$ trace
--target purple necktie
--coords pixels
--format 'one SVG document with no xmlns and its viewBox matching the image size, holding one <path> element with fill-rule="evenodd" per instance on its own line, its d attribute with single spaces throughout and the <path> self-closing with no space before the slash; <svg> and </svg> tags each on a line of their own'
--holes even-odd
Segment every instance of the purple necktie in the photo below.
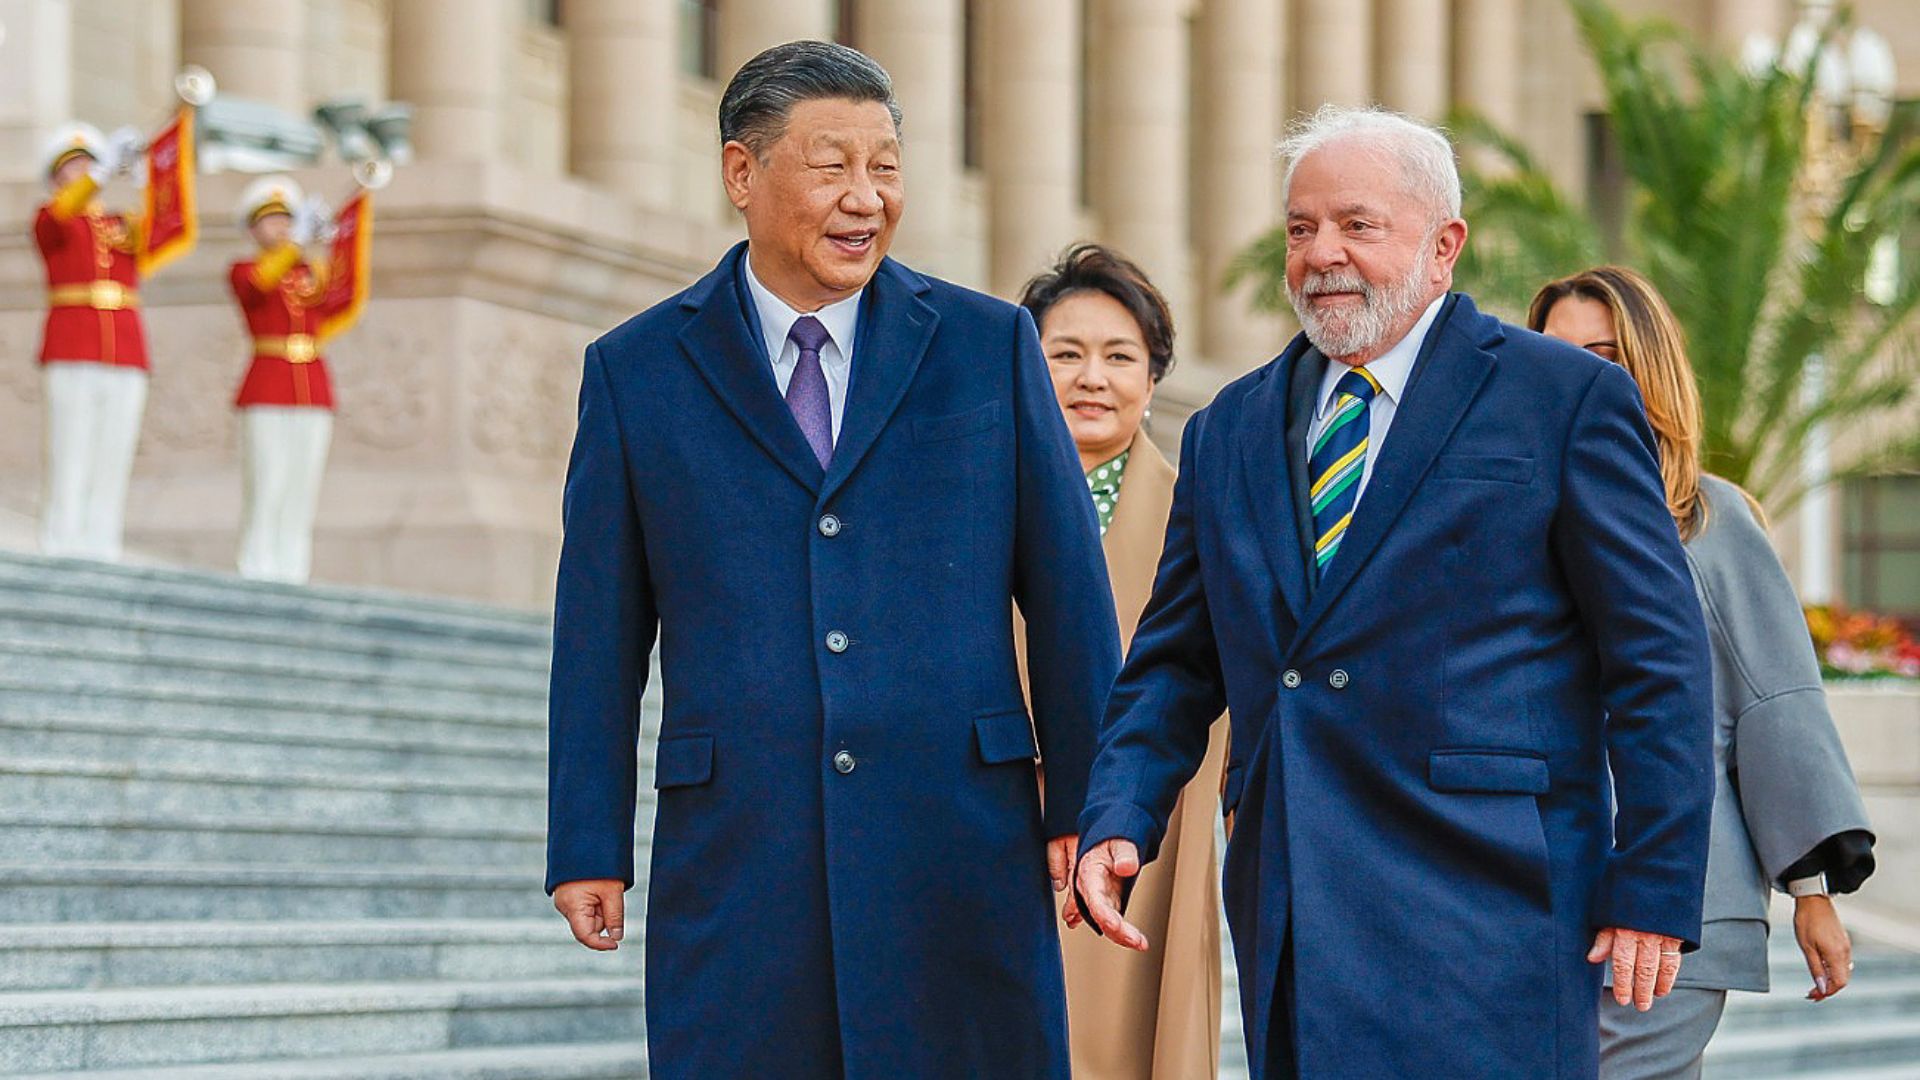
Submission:
<svg viewBox="0 0 1920 1080">
<path fill-rule="evenodd" d="M 799 348 L 799 358 L 786 389 L 785 399 L 795 420 L 823 468 L 827 466 L 834 450 L 828 387 L 822 366 L 820 350 L 829 339 L 829 332 L 818 319 L 810 315 L 799 318 L 790 329 L 789 337 Z"/>
</svg>

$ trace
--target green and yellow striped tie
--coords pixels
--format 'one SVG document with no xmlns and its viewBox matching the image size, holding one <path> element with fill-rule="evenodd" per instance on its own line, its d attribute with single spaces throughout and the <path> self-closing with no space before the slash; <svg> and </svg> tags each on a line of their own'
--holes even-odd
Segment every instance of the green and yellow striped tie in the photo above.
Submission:
<svg viewBox="0 0 1920 1080">
<path fill-rule="evenodd" d="M 1339 547 L 1352 518 L 1360 482 L 1366 469 L 1370 402 L 1380 389 L 1379 383 L 1363 368 L 1354 368 L 1343 374 L 1336 385 L 1335 405 L 1331 417 L 1312 448 L 1309 460 L 1309 491 L 1315 539 L 1314 563 L 1316 576 L 1323 576 Z"/>
</svg>

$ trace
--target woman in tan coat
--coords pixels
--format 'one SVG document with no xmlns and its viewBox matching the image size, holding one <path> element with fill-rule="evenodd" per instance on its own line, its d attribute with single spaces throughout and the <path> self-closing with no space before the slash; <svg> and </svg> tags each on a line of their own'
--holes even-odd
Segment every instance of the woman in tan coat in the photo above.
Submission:
<svg viewBox="0 0 1920 1080">
<path fill-rule="evenodd" d="M 1098 517 L 1123 645 L 1130 641 L 1151 592 L 1171 505 L 1176 472 L 1142 429 L 1155 387 L 1172 364 L 1173 325 L 1165 301 L 1135 265 L 1096 244 L 1073 247 L 1051 268 L 1028 283 L 1021 300 L 1036 321 L 1061 407 L 1080 454 Z M 1218 1074 L 1221 1001 L 1220 894 L 1214 831 L 1224 766 L 1227 725 L 1216 723 L 1205 761 L 1173 810 L 1162 852 L 1138 877 L 1128 914 L 1153 943 L 1146 953 L 1115 949 L 1085 931 L 1063 935 L 1073 1077 L 1077 1080 L 1212 1078 Z"/>
</svg>

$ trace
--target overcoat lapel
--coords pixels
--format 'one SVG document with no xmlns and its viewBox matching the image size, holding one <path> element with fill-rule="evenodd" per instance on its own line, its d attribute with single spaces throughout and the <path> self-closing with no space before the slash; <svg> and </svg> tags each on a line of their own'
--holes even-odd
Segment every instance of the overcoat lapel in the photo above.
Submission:
<svg viewBox="0 0 1920 1080">
<path fill-rule="evenodd" d="M 932 288 L 925 278 L 886 258 L 868 286 L 857 331 L 848 394 L 841 430 L 820 491 L 822 498 L 831 497 L 865 456 L 900 404 L 929 347 L 940 317 L 922 297 Z"/>
<path fill-rule="evenodd" d="M 1177 473 L 1142 428 L 1133 438 L 1117 504 L 1102 544 L 1111 580 L 1123 646 L 1130 642 L 1140 617 L 1149 600 L 1163 548 Z"/>
<path fill-rule="evenodd" d="M 1444 306 L 1428 336 L 1354 514 L 1351 525 L 1317 590 L 1297 638 L 1303 641 L 1364 566 L 1391 529 L 1492 370 L 1494 358 L 1488 347 L 1502 339 L 1497 321 L 1483 318 L 1468 299 L 1456 295 Z M 1481 340 L 1481 332 L 1491 329 L 1491 335 Z"/>
<path fill-rule="evenodd" d="M 820 493 L 824 472 L 778 391 L 758 335 L 748 322 L 749 300 L 740 293 L 738 264 L 746 249 L 743 242 L 730 251 L 715 269 L 688 291 L 681 305 L 693 311 L 679 336 L 680 346 L 712 389 L 757 443 L 811 493 Z"/>
<path fill-rule="evenodd" d="M 1243 497 L 1248 500 L 1260 541 L 1285 605 L 1297 622 L 1308 606 L 1304 559 L 1294 518 L 1293 497 L 1287 462 L 1289 453 L 1285 436 L 1289 389 L 1294 369 L 1308 349 L 1303 337 L 1298 339 L 1283 353 L 1272 372 L 1249 397 L 1245 411 L 1247 429 L 1241 440 Z"/>
</svg>

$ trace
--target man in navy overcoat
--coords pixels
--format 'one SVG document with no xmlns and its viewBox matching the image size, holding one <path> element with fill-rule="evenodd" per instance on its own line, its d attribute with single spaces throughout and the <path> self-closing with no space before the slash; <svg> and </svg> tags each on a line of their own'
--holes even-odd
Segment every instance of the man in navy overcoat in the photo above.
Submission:
<svg viewBox="0 0 1920 1080">
<path fill-rule="evenodd" d="M 1252 1068 L 1259 1077 L 1593 1078 L 1597 1071 L 1596 999 L 1604 960 L 1640 1009 L 1670 989 L 1684 949 L 1698 943 L 1712 785 L 1708 644 L 1635 386 L 1627 373 L 1585 352 L 1500 323 L 1447 289 L 1466 233 L 1452 151 L 1442 134 L 1388 112 L 1324 109 L 1289 143 L 1287 286 L 1305 333 L 1276 360 L 1229 386 L 1188 425 L 1159 578 L 1111 702 L 1084 814 L 1077 887 L 1097 927 L 1124 946 L 1144 941 L 1119 913 L 1124 880 L 1153 857 L 1176 793 L 1199 763 L 1211 721 L 1229 704 L 1235 721 L 1224 803 L 1235 819 L 1223 875 Z M 1609 813 L 1609 759 L 1618 816 Z"/>
<path fill-rule="evenodd" d="M 1099 720 L 1120 656 L 1094 512 L 1028 316 L 1012 305 L 923 276 L 884 257 L 902 205 L 898 111 L 886 73 L 857 51 L 801 41 L 769 50 L 740 69 L 720 103 L 724 180 L 749 236 L 694 286 L 632 319 L 588 347 L 565 501 L 552 679 L 548 890 L 584 945 L 611 949 L 624 934 L 623 890 L 633 884 L 639 698 L 657 632 L 664 692 L 645 942 L 648 1055 L 654 1077 L 1066 1077 L 1068 1063 L 1062 977 L 1052 895 L 1065 884 Z M 1026 618 L 1034 694 L 1030 720 L 1015 664 L 1014 605 Z"/>
</svg>

